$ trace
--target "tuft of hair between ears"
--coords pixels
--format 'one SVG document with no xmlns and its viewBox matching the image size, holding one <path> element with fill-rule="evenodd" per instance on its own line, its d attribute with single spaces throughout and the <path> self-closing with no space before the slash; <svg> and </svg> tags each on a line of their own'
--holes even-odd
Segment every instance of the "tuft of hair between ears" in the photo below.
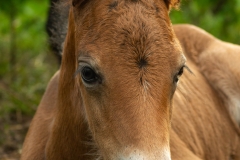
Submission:
<svg viewBox="0 0 240 160">
<path fill-rule="evenodd" d="M 88 2 L 90 0 L 72 0 L 72 6 L 76 7 L 74 6 L 78 7 L 76 6 L 82 6 Z"/>
</svg>

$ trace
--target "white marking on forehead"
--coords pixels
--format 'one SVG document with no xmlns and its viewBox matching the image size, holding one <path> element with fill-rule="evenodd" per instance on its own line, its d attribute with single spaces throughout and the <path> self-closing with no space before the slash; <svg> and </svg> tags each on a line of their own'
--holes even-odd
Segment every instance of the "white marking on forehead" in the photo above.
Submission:
<svg viewBox="0 0 240 160">
<path fill-rule="evenodd" d="M 146 93 L 148 91 L 151 85 L 150 84 L 147 80 L 144 80 L 143 84 L 144 90 Z"/>
<path fill-rule="evenodd" d="M 119 160 L 142 160 L 147 159 L 143 154 L 139 153 L 140 154 L 134 153 L 136 154 L 133 154 L 128 157 L 120 157 Z"/>
</svg>

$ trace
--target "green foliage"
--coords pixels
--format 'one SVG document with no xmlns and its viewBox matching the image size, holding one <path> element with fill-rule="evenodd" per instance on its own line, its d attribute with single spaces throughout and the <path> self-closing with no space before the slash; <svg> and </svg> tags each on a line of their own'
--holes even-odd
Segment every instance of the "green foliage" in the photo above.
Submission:
<svg viewBox="0 0 240 160">
<path fill-rule="evenodd" d="M 25 1 L 27 0 L 4 0 L 6 1 L 2 1 L 0 6 L 0 10 L 6 14 L 10 15 L 12 12 L 16 12 L 15 13 L 19 11 L 20 9 L 21 11 L 21 6 L 23 6 Z"/>
<path fill-rule="evenodd" d="M 45 24 L 48 8 L 49 0 L 9 0 L 7 1 L 3 1 L 0 6 L 0 17 L 1 21 L 0 26 L 0 66 L 0 118 L 9 119 L 11 114 L 19 114 L 24 115 L 29 114 L 33 114 L 37 106 L 49 80 L 58 67 L 57 63 L 51 53 L 49 53 L 47 37 L 45 30 Z M 15 9 L 14 14 L 12 15 L 12 9 Z M 15 60 L 11 61 L 11 55 Z"/>
<path fill-rule="evenodd" d="M 172 11 L 171 16 L 171 17 L 173 24 L 182 23 L 188 23 L 193 24 L 202 28 L 213 35 L 222 40 L 238 44 L 240 44 L 240 21 L 239 17 L 240 13 L 240 0 L 233 0 L 229 1 L 221 0 L 211 0 L 213 1 L 205 0 L 198 1 L 190 0 L 183 0 L 181 4 L 181 8 L 180 11 Z"/>
</svg>

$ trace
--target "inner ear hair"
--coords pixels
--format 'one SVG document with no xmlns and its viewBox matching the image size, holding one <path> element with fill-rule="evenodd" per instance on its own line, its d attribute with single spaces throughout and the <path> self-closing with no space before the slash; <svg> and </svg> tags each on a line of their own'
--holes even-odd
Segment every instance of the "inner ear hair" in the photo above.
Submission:
<svg viewBox="0 0 240 160">
<path fill-rule="evenodd" d="M 169 9 L 173 8 L 178 9 L 180 5 L 180 0 L 164 0 L 165 3 L 168 9 Z"/>
<path fill-rule="evenodd" d="M 88 2 L 88 0 L 72 0 L 72 6 L 75 6 L 73 7 L 77 6 L 76 7 L 81 6 Z"/>
</svg>

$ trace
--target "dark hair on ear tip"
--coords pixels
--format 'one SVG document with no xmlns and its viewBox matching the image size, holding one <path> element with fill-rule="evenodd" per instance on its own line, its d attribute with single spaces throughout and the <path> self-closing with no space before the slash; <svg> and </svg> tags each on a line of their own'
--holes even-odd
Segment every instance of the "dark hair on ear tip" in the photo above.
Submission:
<svg viewBox="0 0 240 160">
<path fill-rule="evenodd" d="M 75 7 L 80 7 L 84 6 L 88 1 L 89 3 L 89 0 L 72 0 L 72 6 Z"/>
</svg>

